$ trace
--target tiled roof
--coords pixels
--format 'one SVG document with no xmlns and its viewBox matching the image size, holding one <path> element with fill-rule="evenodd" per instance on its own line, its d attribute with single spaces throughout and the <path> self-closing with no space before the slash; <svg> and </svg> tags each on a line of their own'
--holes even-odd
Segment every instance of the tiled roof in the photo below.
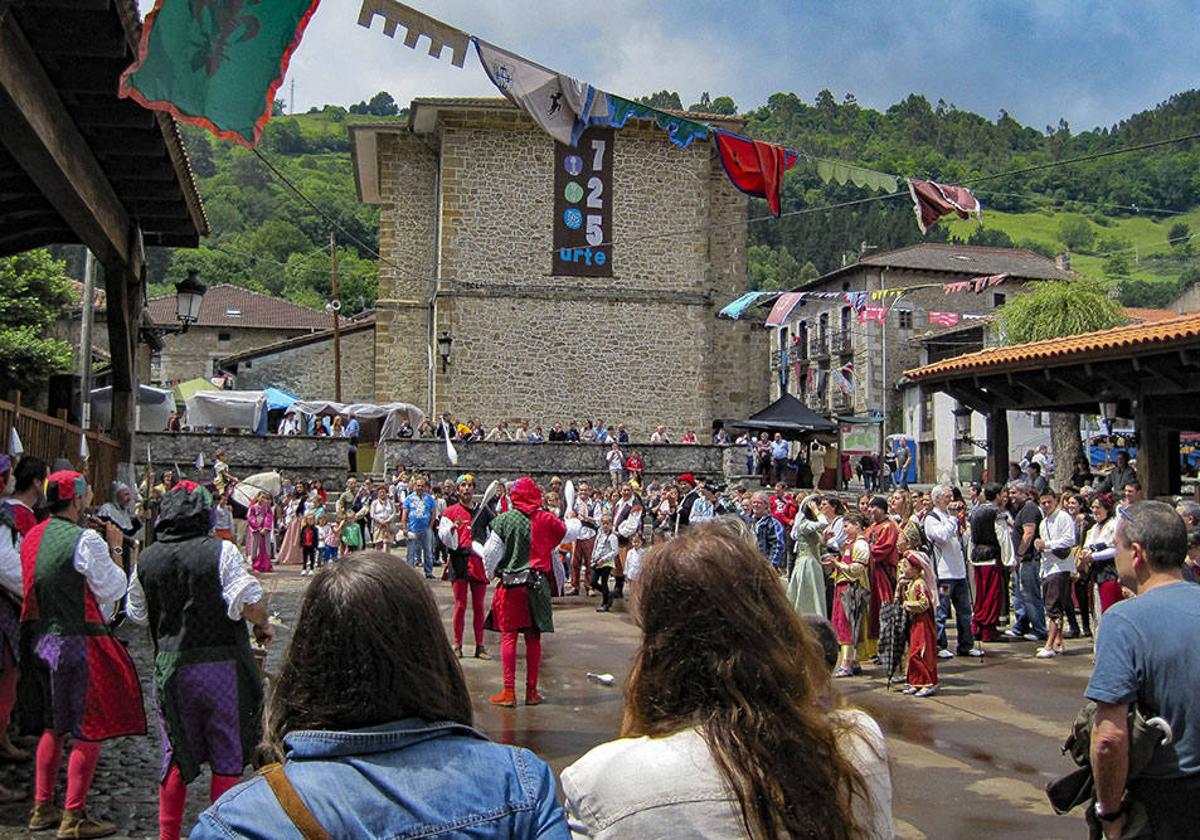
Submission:
<svg viewBox="0 0 1200 840">
<path fill-rule="evenodd" d="M 959 356 L 905 372 L 905 376 L 912 380 L 944 379 L 951 375 L 1001 373 L 1006 371 L 1027 369 L 1032 365 L 1068 364 L 1139 353 L 1168 350 L 1178 343 L 1192 344 L 1200 341 L 1200 312 L 1168 319 L 1135 324 L 1073 336 L 1004 347 L 991 348 Z"/>
<path fill-rule="evenodd" d="M 331 316 L 324 312 L 228 284 L 219 284 L 208 289 L 204 297 L 196 327 L 269 328 L 321 330 L 331 328 Z M 155 323 L 166 324 L 174 323 L 176 318 L 176 295 L 169 295 L 151 299 L 148 308 Z"/>
<path fill-rule="evenodd" d="M 106 309 L 106 292 L 102 283 L 95 285 L 93 292 L 93 308 L 98 311 L 102 311 Z M 84 292 L 84 283 L 67 277 L 67 281 L 72 290 L 73 298 L 73 307 L 78 308 L 82 300 Z"/>
<path fill-rule="evenodd" d="M 330 329 L 291 337 L 265 345 L 236 353 L 219 360 L 219 366 L 226 368 L 244 361 L 256 359 L 299 347 L 332 339 L 334 332 Z M 339 325 L 339 332 L 342 337 L 351 334 L 375 328 L 376 320 L 375 314 L 372 313 L 353 320 L 342 319 Z"/>
<path fill-rule="evenodd" d="M 1142 308 L 1136 307 L 1124 307 L 1123 309 L 1126 316 L 1132 322 L 1140 322 L 1140 323 L 1161 321 L 1171 319 L 1176 317 L 1181 314 L 1169 309 Z"/>
<path fill-rule="evenodd" d="M 908 247 L 864 257 L 859 263 L 890 268 L 960 273 L 984 276 L 1007 273 L 1014 277 L 1026 279 L 1069 279 L 1071 275 L 1057 268 L 1053 260 L 1026 249 L 1001 248 L 935 243 L 919 243 Z"/>
</svg>

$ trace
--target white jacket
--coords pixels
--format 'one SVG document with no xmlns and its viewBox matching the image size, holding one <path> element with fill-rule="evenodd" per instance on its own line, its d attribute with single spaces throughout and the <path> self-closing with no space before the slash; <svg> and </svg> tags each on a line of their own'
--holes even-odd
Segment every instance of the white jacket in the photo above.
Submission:
<svg viewBox="0 0 1200 840">
<path fill-rule="evenodd" d="M 966 569 L 963 540 L 960 532 L 958 520 L 953 514 L 934 508 L 925 517 L 923 525 L 925 534 L 933 546 L 934 552 L 935 572 L 938 580 L 957 580 L 966 578 Z"/>
<path fill-rule="evenodd" d="M 623 838 L 745 838 L 738 802 L 727 789 L 705 741 L 697 729 L 689 728 L 668 736 L 619 739 L 594 748 L 561 773 L 568 820 L 573 837 L 612 840 Z M 892 815 L 892 791 L 885 740 L 877 724 L 863 711 L 847 710 L 855 733 L 843 741 L 849 759 L 863 776 L 868 799 L 855 801 L 855 815 L 867 840 L 890 840 L 895 834 Z"/>
<path fill-rule="evenodd" d="M 1076 543 L 1075 525 L 1071 515 L 1060 507 L 1047 517 L 1043 517 L 1038 527 L 1038 535 L 1045 545 L 1042 551 L 1041 570 L 1042 577 L 1058 572 L 1073 572 L 1075 567 L 1072 553 L 1060 558 L 1053 553 L 1055 549 L 1068 550 L 1074 547 Z"/>
</svg>

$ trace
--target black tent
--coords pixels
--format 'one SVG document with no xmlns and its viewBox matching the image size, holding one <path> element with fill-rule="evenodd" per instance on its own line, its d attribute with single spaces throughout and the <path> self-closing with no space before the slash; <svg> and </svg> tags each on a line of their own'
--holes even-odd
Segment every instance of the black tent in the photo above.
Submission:
<svg viewBox="0 0 1200 840">
<path fill-rule="evenodd" d="M 771 432 L 779 432 L 790 439 L 815 433 L 834 433 L 837 429 L 836 423 L 815 413 L 796 397 L 786 393 L 773 403 L 747 420 L 730 423 L 735 427 Z"/>
</svg>

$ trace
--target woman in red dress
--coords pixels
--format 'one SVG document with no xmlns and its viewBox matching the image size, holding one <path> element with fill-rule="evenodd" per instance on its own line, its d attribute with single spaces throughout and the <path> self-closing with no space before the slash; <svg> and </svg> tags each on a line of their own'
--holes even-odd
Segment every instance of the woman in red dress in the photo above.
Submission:
<svg viewBox="0 0 1200 840">
<path fill-rule="evenodd" d="M 938 687 L 936 630 L 933 607 L 937 584 L 928 557 L 922 552 L 909 550 L 904 553 L 901 562 L 901 578 L 898 584 L 896 596 L 909 616 L 909 656 L 907 666 L 907 686 L 902 693 L 923 697 L 936 693 Z"/>
</svg>

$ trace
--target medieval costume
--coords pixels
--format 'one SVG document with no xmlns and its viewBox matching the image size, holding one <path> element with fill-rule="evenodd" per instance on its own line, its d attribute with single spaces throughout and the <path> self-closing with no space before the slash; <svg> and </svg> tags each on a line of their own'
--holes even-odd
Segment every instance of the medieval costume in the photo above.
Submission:
<svg viewBox="0 0 1200 840">
<path fill-rule="evenodd" d="M 251 651 L 242 609 L 263 600 L 263 586 L 247 572 L 236 544 L 209 535 L 212 498 L 206 489 L 187 481 L 178 483 L 164 499 L 158 525 L 158 541 L 141 556 L 129 593 L 128 612 L 130 620 L 147 625 L 156 650 L 154 688 L 164 759 L 160 775 L 160 837 L 179 838 L 188 784 L 197 777 L 202 763 L 212 766 L 211 801 L 239 782 L 243 767 L 250 762 L 261 733 L 262 679 Z"/>
<path fill-rule="evenodd" d="M 119 536 L 110 531 L 109 543 L 119 540 L 119 545 L 110 545 L 111 551 L 116 557 L 116 562 L 122 567 L 128 581 L 134 560 L 135 537 L 141 532 L 142 522 L 138 516 L 134 507 L 131 488 L 122 481 L 113 481 L 110 488 L 109 500 L 97 510 L 96 516 L 101 522 L 119 532 Z M 122 602 L 117 608 L 113 626 L 119 625 L 124 616 L 124 606 Z"/>
<path fill-rule="evenodd" d="M 515 706 L 515 676 L 517 635 L 523 632 L 526 644 L 526 705 L 537 705 L 543 701 L 536 688 L 541 657 L 541 634 L 553 631 L 550 575 L 563 575 L 562 565 L 553 563 L 552 553 L 557 545 L 577 539 L 580 528 L 579 520 L 572 519 L 565 523 L 555 515 L 541 508 L 542 492 L 531 478 L 523 477 L 513 484 L 510 495 L 514 509 L 495 518 L 492 523 L 492 533 L 484 547 L 483 558 L 488 575 L 500 577 L 486 626 L 501 633 L 501 656 L 504 685 L 503 692 L 489 699 L 494 705 Z"/>
<path fill-rule="evenodd" d="M 246 518 L 247 530 L 245 541 L 246 556 L 250 559 L 255 572 L 272 572 L 271 552 L 274 514 L 270 501 L 260 496 L 248 509 Z"/>
<path fill-rule="evenodd" d="M 305 508 L 305 502 L 302 496 L 293 493 L 285 496 L 283 507 L 284 517 L 284 531 L 276 561 L 281 565 L 291 564 L 301 559 L 301 551 L 299 539 Z"/>
<path fill-rule="evenodd" d="M 847 676 L 851 673 L 861 673 L 854 650 L 865 640 L 866 616 L 869 610 L 870 590 L 869 563 L 871 550 L 865 539 L 860 537 L 852 541 L 847 541 L 841 557 L 832 561 L 834 592 L 831 621 L 843 652 L 843 665 L 835 671 L 835 676 Z"/>
<path fill-rule="evenodd" d="M 1006 517 L 993 502 L 986 502 L 975 507 L 971 512 L 968 519 L 970 542 L 970 564 L 973 568 L 975 577 L 975 597 L 972 621 L 972 636 L 981 643 L 999 640 L 1000 634 L 997 626 L 1004 607 L 1006 588 L 1006 570 L 1003 564 L 1005 541 L 1011 546 L 1010 528 Z"/>
<path fill-rule="evenodd" d="M 90 493 L 83 475 L 72 471 L 57 471 L 48 477 L 47 501 L 61 512 L 33 528 L 22 541 L 21 556 L 24 596 L 22 611 L 22 713 L 26 727 L 41 730 L 36 761 L 34 811 L 29 828 L 52 828 L 61 818 L 60 837 L 75 829 L 83 836 L 100 836 L 93 832 L 109 826 L 91 820 L 84 810 L 102 741 L 120 736 L 144 734 L 146 726 L 138 677 L 128 652 L 110 633 L 100 606 L 120 599 L 126 592 L 126 575 L 110 556 L 108 543 L 95 531 L 85 530 L 60 514 L 75 498 L 85 502 Z M 55 785 L 67 735 L 74 739 L 68 762 L 65 812 L 60 815 L 54 805 Z"/>
<path fill-rule="evenodd" d="M 623 593 L 625 576 L 624 563 L 631 544 L 631 539 L 634 534 L 642 531 L 643 504 L 641 498 L 630 488 L 628 499 L 623 492 L 612 513 L 615 531 L 618 537 L 618 554 L 613 574 L 615 583 L 614 597 L 623 599 Z"/>
<path fill-rule="evenodd" d="M 810 519 L 806 511 L 812 499 L 805 500 L 801 510 L 794 518 L 791 533 L 794 544 L 794 559 L 787 590 L 788 599 L 798 614 L 812 614 L 826 617 L 825 581 L 821 563 L 821 535 L 829 523 L 824 516 L 816 513 L 817 519 Z"/>
<path fill-rule="evenodd" d="M 591 577 L 588 571 L 593 548 L 597 534 L 598 520 L 601 514 L 600 505 L 593 499 L 577 499 L 574 506 L 574 511 L 581 524 L 581 531 L 573 547 L 570 568 L 570 587 L 565 594 L 578 596 L 581 585 L 590 595 L 591 589 Z"/>
<path fill-rule="evenodd" d="M 484 568 L 483 547 L 488 539 L 494 515 L 489 508 L 474 501 L 469 505 L 464 503 L 460 494 L 459 500 L 445 509 L 438 527 L 438 536 L 449 552 L 447 571 L 454 597 L 453 618 L 454 646 L 455 652 L 461 659 L 468 595 L 471 603 L 476 658 L 491 659 L 484 645 L 485 601 L 488 578 Z M 473 477 L 468 474 L 459 477 L 456 483 L 460 488 L 467 482 L 474 483 Z"/>
<path fill-rule="evenodd" d="M 880 632 L 880 609 L 882 604 L 890 602 L 894 595 L 897 577 L 899 528 L 896 523 L 885 515 L 882 520 L 871 525 L 866 532 L 866 538 L 870 548 L 870 597 L 867 629 L 868 655 L 875 656 Z M 882 509 L 886 513 L 886 504 Z"/>
<path fill-rule="evenodd" d="M 933 613 L 936 605 L 937 582 L 927 556 L 920 551 L 909 551 L 904 554 L 905 575 L 899 582 L 896 596 L 910 617 L 909 626 L 909 651 L 906 680 L 909 686 L 904 692 L 926 696 L 938 686 L 937 663 L 937 631 Z"/>
</svg>

